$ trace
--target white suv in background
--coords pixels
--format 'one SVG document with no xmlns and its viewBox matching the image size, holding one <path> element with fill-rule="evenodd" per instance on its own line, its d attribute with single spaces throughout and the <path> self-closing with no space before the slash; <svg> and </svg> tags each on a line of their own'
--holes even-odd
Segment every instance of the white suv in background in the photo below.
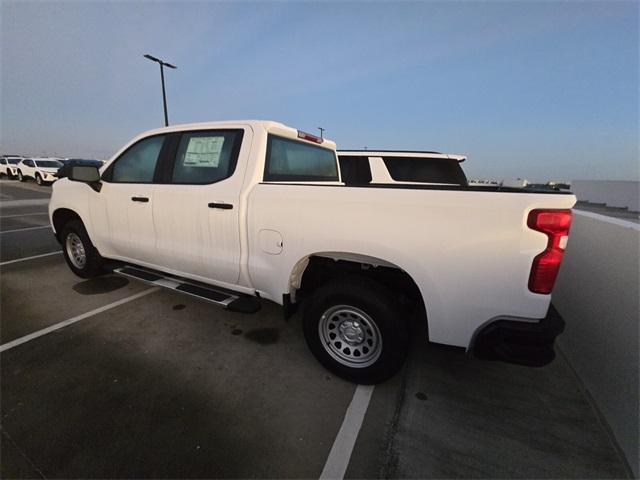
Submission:
<svg viewBox="0 0 640 480">
<path fill-rule="evenodd" d="M 14 178 L 17 174 L 17 164 L 21 161 L 23 157 L 11 155 L 6 155 L 1 157 L 0 158 L 0 177 L 5 176 L 9 178 Z"/>
<path fill-rule="evenodd" d="M 33 178 L 38 185 L 43 185 L 46 183 L 52 183 L 58 179 L 58 169 L 63 165 L 59 160 L 50 158 L 34 158 L 30 159 L 23 159 L 18 165 L 18 170 L 17 174 L 20 181 L 26 181 L 27 178 Z"/>
</svg>

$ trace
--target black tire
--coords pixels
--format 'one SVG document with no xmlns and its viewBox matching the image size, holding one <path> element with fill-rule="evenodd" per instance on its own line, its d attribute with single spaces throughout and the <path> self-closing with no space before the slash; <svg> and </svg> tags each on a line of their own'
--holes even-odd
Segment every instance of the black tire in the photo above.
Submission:
<svg viewBox="0 0 640 480">
<path fill-rule="evenodd" d="M 40 186 L 43 186 L 44 184 L 44 182 L 41 177 L 39 173 L 36 173 L 35 175 L 35 179 L 36 183 Z"/>
<path fill-rule="evenodd" d="M 106 272 L 104 268 L 104 260 L 93 245 L 89 237 L 83 224 L 80 220 L 72 220 L 65 224 L 61 231 L 60 237 L 62 246 L 63 254 L 68 265 L 73 272 L 78 276 L 82 278 L 93 278 L 102 275 Z M 67 242 L 71 241 L 70 236 L 75 235 L 80 241 L 83 247 L 85 255 L 85 262 L 81 267 L 78 262 L 71 259 Z"/>
<path fill-rule="evenodd" d="M 308 301 L 303 314 L 303 328 L 306 341 L 311 351 L 321 364 L 342 378 L 360 384 L 374 384 L 387 380 L 400 370 L 407 356 L 409 341 L 407 323 L 389 291 L 377 282 L 363 277 L 353 277 L 342 280 L 331 281 L 318 289 Z M 371 364 L 354 366 L 353 361 L 358 361 L 356 357 L 351 361 L 337 359 L 336 349 L 355 355 L 356 349 L 360 349 L 362 355 L 372 355 L 367 349 L 367 332 L 372 335 L 372 330 L 380 336 L 381 345 L 377 350 L 377 357 L 370 357 Z M 353 324 L 352 316 L 357 323 L 356 333 L 347 326 L 346 334 L 352 336 L 353 343 L 340 343 L 348 338 L 340 334 L 330 341 L 331 332 L 336 332 L 344 327 L 345 322 L 330 324 L 345 318 Z M 375 326 L 370 330 L 366 325 L 368 320 L 372 320 Z M 330 332 L 325 338 L 321 332 Z M 328 330 L 323 327 L 329 323 Z"/>
<path fill-rule="evenodd" d="M 24 182 L 26 181 L 26 177 L 24 176 L 20 170 L 18 170 L 18 174 L 17 175 L 18 179 L 20 182 Z"/>
</svg>

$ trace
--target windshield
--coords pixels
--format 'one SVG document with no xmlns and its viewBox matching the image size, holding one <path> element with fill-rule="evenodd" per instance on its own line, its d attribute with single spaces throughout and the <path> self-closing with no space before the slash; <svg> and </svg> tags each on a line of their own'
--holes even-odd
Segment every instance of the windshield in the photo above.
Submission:
<svg viewBox="0 0 640 480">
<path fill-rule="evenodd" d="M 43 161 L 37 161 L 35 162 L 38 167 L 47 168 L 58 168 L 62 166 L 63 165 L 59 162 L 54 160 L 47 160 Z"/>
<path fill-rule="evenodd" d="M 21 159 L 19 158 L 11 158 L 7 159 L 8 164 L 17 165 Z"/>
</svg>

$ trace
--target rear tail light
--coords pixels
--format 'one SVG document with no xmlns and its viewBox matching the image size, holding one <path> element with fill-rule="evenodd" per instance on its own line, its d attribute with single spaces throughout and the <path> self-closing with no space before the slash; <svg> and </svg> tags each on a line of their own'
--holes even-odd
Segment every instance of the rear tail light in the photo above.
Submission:
<svg viewBox="0 0 640 480">
<path fill-rule="evenodd" d="M 298 130 L 298 138 L 313 142 L 319 144 L 323 143 L 323 139 L 314 135 Z"/>
<path fill-rule="evenodd" d="M 567 242 L 572 216 L 571 210 L 552 210 L 536 209 L 529 213 L 527 224 L 529 228 L 547 234 L 548 240 L 546 249 L 534 258 L 529 279 L 529 291 L 540 294 L 548 294 L 552 291 L 563 257 Z"/>
</svg>

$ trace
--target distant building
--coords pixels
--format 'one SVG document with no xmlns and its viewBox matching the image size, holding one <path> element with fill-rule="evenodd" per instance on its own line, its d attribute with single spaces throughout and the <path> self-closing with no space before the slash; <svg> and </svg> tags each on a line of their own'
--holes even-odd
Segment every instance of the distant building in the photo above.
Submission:
<svg viewBox="0 0 640 480">
<path fill-rule="evenodd" d="M 597 203 L 606 205 L 610 207 L 620 208 L 635 212 L 640 211 L 640 182 L 631 180 L 627 181 L 618 180 L 606 181 L 584 180 L 574 180 L 572 183 L 572 190 L 577 196 L 579 201 L 593 203 Z"/>
</svg>

